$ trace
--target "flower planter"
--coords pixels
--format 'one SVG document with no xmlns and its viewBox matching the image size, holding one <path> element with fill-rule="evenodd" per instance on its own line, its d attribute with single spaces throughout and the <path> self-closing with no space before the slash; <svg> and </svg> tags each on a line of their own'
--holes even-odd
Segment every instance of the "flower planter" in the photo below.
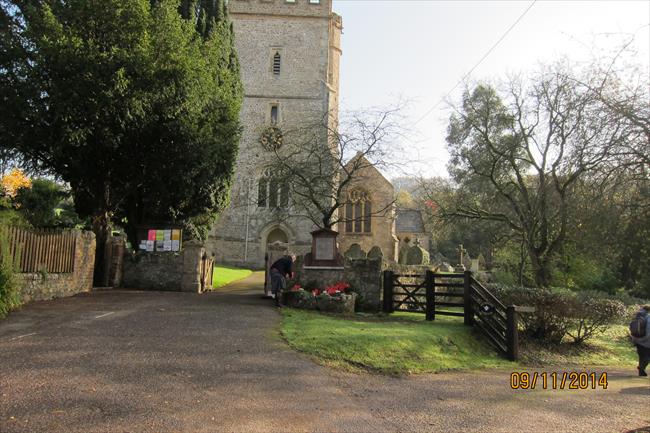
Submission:
<svg viewBox="0 0 650 433">
<path fill-rule="evenodd" d="M 327 294 L 323 294 L 316 297 L 316 303 L 319 311 L 343 314 L 353 314 L 355 310 L 355 305 L 356 293 L 352 292 L 349 294 L 341 293 L 331 296 Z"/>
<path fill-rule="evenodd" d="M 302 309 L 314 310 L 317 308 L 315 296 L 309 292 L 302 290 L 297 291 L 293 291 L 285 292 L 285 303 L 288 307 Z"/>
</svg>

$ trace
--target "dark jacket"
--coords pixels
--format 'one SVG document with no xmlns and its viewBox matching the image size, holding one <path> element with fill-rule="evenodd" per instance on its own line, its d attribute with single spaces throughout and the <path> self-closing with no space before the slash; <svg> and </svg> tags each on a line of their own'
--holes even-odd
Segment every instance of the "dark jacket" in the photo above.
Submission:
<svg viewBox="0 0 650 433">
<path fill-rule="evenodd" d="M 271 265 L 271 270 L 275 269 L 282 275 L 286 276 L 290 276 L 292 274 L 293 270 L 292 271 L 293 263 L 291 257 L 286 256 L 279 259 Z"/>
</svg>

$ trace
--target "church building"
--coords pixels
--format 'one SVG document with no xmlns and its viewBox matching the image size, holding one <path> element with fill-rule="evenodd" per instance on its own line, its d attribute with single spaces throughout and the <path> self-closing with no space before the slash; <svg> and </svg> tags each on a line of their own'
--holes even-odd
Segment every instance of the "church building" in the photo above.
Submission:
<svg viewBox="0 0 650 433">
<path fill-rule="evenodd" d="M 272 157 L 260 138 L 271 127 L 282 129 L 300 125 L 307 115 L 338 121 L 339 91 L 339 69 L 341 54 L 342 18 L 332 11 L 332 0 L 229 0 L 229 9 L 234 28 L 245 96 L 241 112 L 242 135 L 229 207 L 223 212 L 209 236 L 207 246 L 218 262 L 247 267 L 262 268 L 269 244 L 286 245 L 287 250 L 300 254 L 311 251 L 311 232 L 318 229 L 309 218 L 292 214 L 292 198 L 287 187 L 268 170 L 267 165 Z M 361 224 L 339 225 L 340 252 L 350 244 L 359 242 L 366 249 L 379 244 L 387 258 L 394 259 L 397 249 L 394 206 L 390 205 L 394 191 L 393 186 L 374 168 L 364 175 L 374 178 L 369 184 L 379 186 L 377 191 L 359 188 L 349 192 L 358 195 L 355 206 L 348 206 L 341 212 L 362 212 L 374 204 L 386 207 L 381 215 L 369 216 Z"/>
</svg>

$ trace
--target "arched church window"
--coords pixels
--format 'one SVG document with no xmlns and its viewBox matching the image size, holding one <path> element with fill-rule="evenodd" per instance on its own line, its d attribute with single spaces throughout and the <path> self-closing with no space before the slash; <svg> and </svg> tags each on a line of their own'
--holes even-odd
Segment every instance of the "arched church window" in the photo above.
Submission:
<svg viewBox="0 0 650 433">
<path fill-rule="evenodd" d="M 345 231 L 349 233 L 371 233 L 372 229 L 372 203 L 370 199 L 370 195 L 364 190 L 358 188 L 351 190 L 348 194 L 348 201 L 345 205 Z"/>
<path fill-rule="evenodd" d="M 267 168 L 262 173 L 258 183 L 258 207 L 263 208 L 268 208 L 272 209 L 285 208 L 285 209 L 289 207 L 289 195 L 290 189 L 287 182 L 279 178 L 274 176 L 271 170 Z"/>
</svg>

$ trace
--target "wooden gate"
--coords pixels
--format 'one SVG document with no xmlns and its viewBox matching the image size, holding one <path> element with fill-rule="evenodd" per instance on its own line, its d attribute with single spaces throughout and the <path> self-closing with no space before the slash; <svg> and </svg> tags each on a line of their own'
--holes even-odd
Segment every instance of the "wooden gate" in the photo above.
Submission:
<svg viewBox="0 0 650 433">
<path fill-rule="evenodd" d="M 214 259 L 214 257 L 210 257 L 206 254 L 203 254 L 201 261 L 200 269 L 201 287 L 201 293 L 207 291 L 212 290 L 213 286 Z"/>
<path fill-rule="evenodd" d="M 534 308 L 514 306 L 506 306 L 467 271 L 463 273 L 439 274 L 429 271 L 423 274 L 397 274 L 389 270 L 384 272 L 383 291 L 384 291 L 383 310 L 387 313 L 402 311 L 426 314 L 426 320 L 432 321 L 439 315 L 463 317 L 465 325 L 476 327 L 500 353 L 505 354 L 509 360 L 518 359 L 518 313 L 533 312 Z"/>
</svg>

